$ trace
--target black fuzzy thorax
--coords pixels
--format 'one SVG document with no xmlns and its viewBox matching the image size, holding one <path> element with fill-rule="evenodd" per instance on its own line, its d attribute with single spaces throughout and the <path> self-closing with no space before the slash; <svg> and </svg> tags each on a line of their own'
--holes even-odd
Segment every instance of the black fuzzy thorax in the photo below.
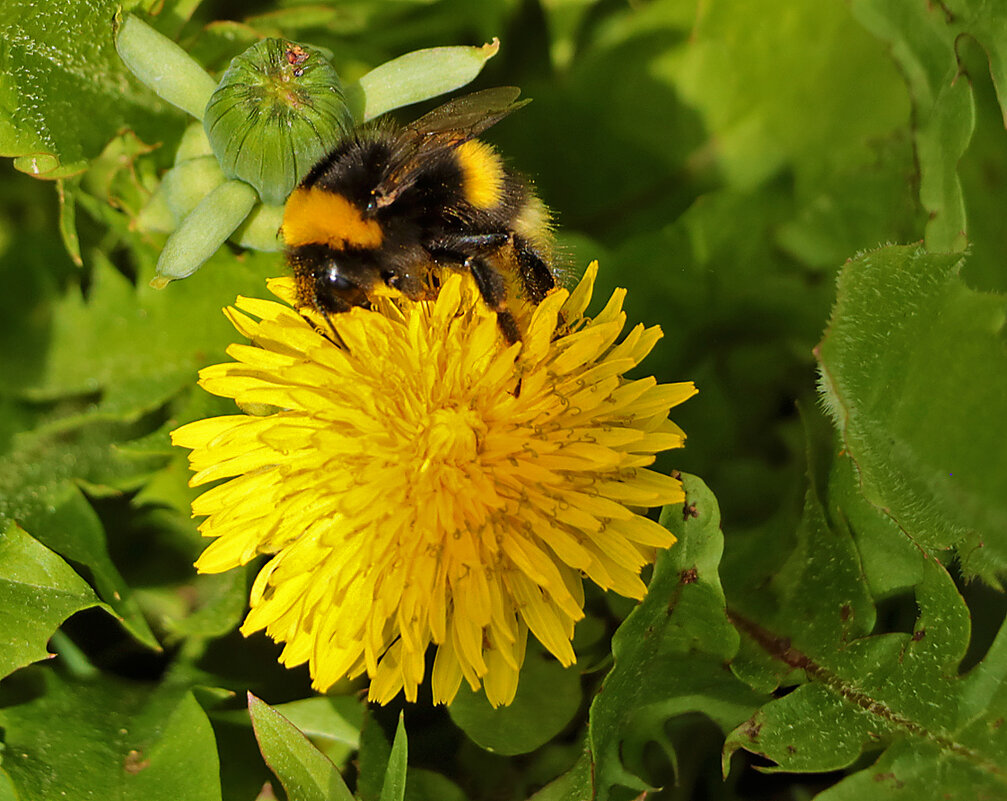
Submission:
<svg viewBox="0 0 1007 801">
<path fill-rule="evenodd" d="M 413 298 L 421 297 L 433 267 L 471 270 L 487 303 L 503 316 L 508 292 L 503 274 L 516 273 L 528 296 L 537 303 L 554 284 L 548 254 L 536 252 L 530 243 L 514 236 L 513 223 L 532 196 L 523 178 L 501 167 L 496 202 L 487 208 L 475 207 L 466 197 L 466 173 L 458 154 L 458 140 L 378 125 L 362 129 L 339 145 L 310 171 L 300 187 L 338 194 L 355 206 L 363 219 L 379 223 L 383 239 L 379 247 L 360 247 L 348 242 L 336 249 L 323 245 L 306 245 L 288 249 L 288 258 L 298 279 L 299 301 L 327 312 L 340 312 L 354 305 L 368 305 L 367 294 L 382 282 Z M 334 288 L 329 277 L 333 266 L 355 286 Z M 519 336 L 508 313 L 501 324 L 512 341 Z"/>
</svg>

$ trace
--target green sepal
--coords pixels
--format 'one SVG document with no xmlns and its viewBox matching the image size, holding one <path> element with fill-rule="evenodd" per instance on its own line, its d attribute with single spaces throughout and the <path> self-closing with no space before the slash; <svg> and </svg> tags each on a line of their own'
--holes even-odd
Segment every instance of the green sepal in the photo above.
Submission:
<svg viewBox="0 0 1007 801">
<path fill-rule="evenodd" d="M 258 199 L 255 190 L 246 183 L 238 180 L 230 180 L 223 183 L 207 195 L 183 221 L 179 227 L 168 239 L 159 257 L 157 265 L 157 277 L 152 281 L 152 285 L 162 287 L 172 280 L 188 277 L 210 258 L 223 243 L 248 216 Z"/>
<path fill-rule="evenodd" d="M 133 74 L 163 99 L 201 120 L 208 100 L 215 89 L 215 83 L 210 75 L 178 45 L 133 15 L 127 15 L 123 21 L 116 36 L 116 48 L 120 57 Z"/>
<path fill-rule="evenodd" d="M 236 244 L 244 248 L 266 252 L 277 252 L 283 249 L 283 242 L 280 236 L 280 229 L 283 220 L 284 206 L 262 203 L 256 205 L 246 219 L 232 235 L 231 240 Z"/>
<path fill-rule="evenodd" d="M 457 89 L 471 82 L 479 74 L 486 62 L 499 51 L 499 40 L 495 39 L 490 43 L 480 46 L 435 47 L 414 51 L 380 65 L 346 88 L 347 101 L 356 121 L 367 121 L 396 108 L 420 102 Z"/>
</svg>

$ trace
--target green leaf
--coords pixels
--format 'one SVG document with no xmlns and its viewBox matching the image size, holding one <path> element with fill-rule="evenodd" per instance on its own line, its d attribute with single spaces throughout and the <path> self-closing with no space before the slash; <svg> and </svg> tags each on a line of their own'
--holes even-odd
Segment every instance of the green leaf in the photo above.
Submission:
<svg viewBox="0 0 1007 801">
<path fill-rule="evenodd" d="M 352 797 L 337 769 L 303 734 L 281 715 L 252 694 L 248 693 L 249 712 L 261 752 L 268 765 L 280 780 L 289 798 L 301 801 L 352 801 Z"/>
<path fill-rule="evenodd" d="M 582 696 L 579 671 L 575 666 L 565 669 L 551 657 L 533 649 L 528 654 L 521 670 L 516 696 L 510 705 L 493 708 L 482 690 L 474 692 L 463 684 L 448 710 L 453 721 L 473 740 L 487 750 L 506 755 L 527 753 L 540 747 L 562 731 L 573 717 L 580 705 Z"/>
<path fill-rule="evenodd" d="M 403 801 L 406 787 L 406 778 L 408 758 L 408 745 L 403 713 L 400 713 L 395 735 L 385 774 L 379 801 Z"/>
<path fill-rule="evenodd" d="M 246 219 L 258 199 L 256 189 L 241 180 L 233 179 L 221 183 L 208 193 L 182 221 L 166 242 L 157 263 L 156 289 L 165 289 L 169 281 L 190 276 L 217 252 L 224 243 Z"/>
<path fill-rule="evenodd" d="M 988 577 L 1007 566 L 1007 495 L 1003 491 L 1003 476 L 1007 474 L 1007 418 L 1001 413 L 1007 392 L 1007 355 L 1004 351 L 1003 329 L 1007 308 L 1003 296 L 975 293 L 959 281 L 960 257 L 953 254 L 928 255 L 914 246 L 885 248 L 852 260 L 843 269 L 832 319 L 819 350 L 823 395 L 849 453 L 859 469 L 865 498 L 888 514 L 919 545 L 932 554 L 955 547 L 967 573 Z"/>
<path fill-rule="evenodd" d="M 444 776 L 431 770 L 410 768 L 407 773 L 404 801 L 467 801 L 468 797 L 456 784 Z"/>
<path fill-rule="evenodd" d="M 861 163 L 870 158 L 867 142 L 905 123 L 908 109 L 904 90 L 883 49 L 858 27 L 845 3 L 822 3 L 811 0 L 788 0 L 772 15 L 746 0 L 724 0 L 698 8 L 693 29 L 689 33 L 689 46 L 664 57 L 657 66 L 705 119 L 712 146 L 731 186 L 753 187 L 792 162 L 804 173 L 819 172 L 837 164 Z"/>
<path fill-rule="evenodd" d="M 381 726 L 369 708 L 365 708 L 365 715 L 361 726 L 358 759 L 358 771 L 356 791 L 357 796 L 364 801 L 379 801 L 384 781 L 385 771 L 390 758 L 391 746 L 387 739 Z"/>
<path fill-rule="evenodd" d="M 1002 210 L 1007 202 L 1007 135 L 995 85 L 990 76 L 987 51 L 973 39 L 964 36 L 955 44 L 962 71 L 966 72 L 975 98 L 976 116 L 974 132 L 968 148 L 957 166 L 966 201 L 969 245 L 967 262 L 963 269 L 962 277 L 973 288 L 989 291 L 1007 292 L 1007 271 L 1003 270 L 1002 255 L 1007 249 L 1007 229 L 1002 224 Z M 893 241 L 913 241 L 914 237 L 900 237 Z"/>
<path fill-rule="evenodd" d="M 115 134 L 123 129 L 133 129 L 145 141 L 159 141 L 182 122 L 182 114 L 171 111 L 133 80 L 115 50 L 113 39 L 113 19 L 123 4 L 114 0 L 81 0 L 70 4 L 56 0 L 11 0 L 0 7 L 0 154 L 14 157 L 17 169 L 42 178 L 64 178 L 81 172 Z"/>
<path fill-rule="evenodd" d="M 62 240 L 67 251 L 71 258 L 78 267 L 83 265 L 80 250 L 80 245 L 76 225 L 76 194 L 79 184 L 79 180 L 57 180 L 57 191 L 60 204 L 59 227 Z"/>
<path fill-rule="evenodd" d="M 337 705 L 345 709 L 346 704 L 339 701 L 356 703 L 354 699 L 329 697 L 312 697 L 273 706 L 274 711 L 279 713 L 304 734 L 313 738 L 330 740 L 350 746 L 355 749 L 359 746 L 360 734 L 359 724 L 354 724 L 343 715 Z M 356 717 L 360 717 L 359 710 Z"/>
<path fill-rule="evenodd" d="M 854 0 L 851 7 L 858 19 L 877 36 L 889 43 L 913 98 L 917 152 L 920 168 L 920 199 L 931 218 L 927 227 L 926 246 L 932 251 L 964 249 L 966 225 L 965 204 L 958 172 L 958 162 L 971 140 L 976 118 L 974 97 L 971 82 L 963 77 L 959 51 L 963 39 L 970 38 L 983 48 L 999 101 L 1003 120 L 1007 120 L 1007 21 L 997 4 L 976 0 L 960 0 L 950 3 L 902 3 L 897 0 Z"/>
<path fill-rule="evenodd" d="M 362 724 L 366 702 L 355 695 L 340 696 L 328 695 L 300 699 L 289 703 L 276 705 L 272 708 L 282 715 L 310 739 L 326 757 L 342 770 L 360 746 L 360 728 Z"/>
<path fill-rule="evenodd" d="M 116 35 L 117 52 L 134 75 L 169 103 L 201 120 L 209 100 L 218 83 L 179 46 L 138 17 L 126 15 Z"/>
<path fill-rule="evenodd" d="M 774 771 L 821 772 L 849 768 L 871 752 L 887 748 L 876 762 L 851 775 L 819 798 L 998 798 L 1007 788 L 1003 767 L 1007 762 L 1007 739 L 997 734 L 1007 699 L 998 689 L 1007 664 L 1007 628 L 1003 628 L 983 661 L 964 677 L 958 669 L 970 641 L 969 610 L 944 566 L 915 547 L 903 550 L 887 546 L 863 548 L 871 540 L 890 536 L 889 521 L 877 510 L 855 497 L 856 487 L 845 455 L 833 462 L 831 442 L 811 448 L 812 480 L 795 542 L 788 542 L 773 525 L 745 536 L 724 570 L 725 582 L 732 581 L 730 617 L 748 642 L 790 673 L 783 684 L 801 683 L 794 691 L 768 703 L 730 734 L 724 748 L 724 763 L 740 747 L 775 761 Z M 918 613 L 909 630 L 884 631 L 891 621 L 879 620 L 868 587 L 867 573 L 873 573 L 875 586 L 889 593 L 911 581 Z M 889 572 L 880 564 L 863 571 L 866 560 L 891 559 L 895 564 Z M 773 559 L 758 559 L 755 553 L 775 550 Z"/>
<path fill-rule="evenodd" d="M 226 345 L 241 338 L 220 311 L 240 293 L 264 296 L 264 277 L 282 271 L 276 256 L 249 254 L 240 262 L 223 252 L 194 277 L 158 291 L 144 282 L 152 275 L 145 264 L 136 288 L 103 257 L 97 257 L 87 298 L 73 288 L 53 307 L 48 355 L 37 374 L 22 387 L 22 394 L 36 401 L 101 391 L 101 412 L 127 420 L 159 406 L 182 389 L 194 384 L 197 370 L 211 360 L 223 360 Z"/>
<path fill-rule="evenodd" d="M 585 751 L 572 768 L 568 771 L 534 794 L 529 801 L 580 801 L 592 797 L 593 790 L 592 771 L 592 761 L 589 752 Z"/>
<path fill-rule="evenodd" d="M 9 776 L 4 772 L 2 767 L 0 767 L 0 801 L 19 801 L 18 795 L 15 787 Z"/>
<path fill-rule="evenodd" d="M 6 676 L 19 668 L 50 656 L 44 644 L 64 620 L 78 611 L 96 606 L 103 606 L 83 579 L 55 554 L 32 538 L 12 522 L 8 522 L 0 534 L 0 632 L 0 677 Z"/>
<path fill-rule="evenodd" d="M 665 507 L 661 521 L 680 539 L 674 546 L 659 555 L 646 597 L 617 630 L 612 645 L 615 664 L 590 708 L 589 742 L 594 761 L 593 779 L 596 799 L 609 799 L 616 784 L 640 791 L 648 790 L 647 784 L 623 765 L 629 755 L 622 743 L 631 737 L 640 750 L 648 739 L 664 742 L 663 724 L 670 718 L 691 711 L 703 712 L 726 730 L 736 725 L 764 700 L 723 667 L 738 652 L 739 636 L 726 618 L 724 596 L 717 570 L 723 546 L 719 510 L 714 496 L 698 478 L 683 474 L 687 505 Z"/>
<path fill-rule="evenodd" d="M 220 801 L 219 766 L 211 725 L 190 692 L 181 687 L 144 685 L 103 676 L 88 682 L 69 681 L 48 667 L 25 670 L 6 683 L 0 713 L 6 747 L 3 766 L 23 801 L 50 801 L 57 798 L 78 799 L 143 799 L 147 801 Z"/>
<path fill-rule="evenodd" d="M 968 610 L 944 568 L 934 561 L 921 559 L 923 578 L 915 592 L 920 612 L 912 633 L 878 634 L 828 646 L 808 631 L 799 617 L 794 624 L 781 615 L 772 631 L 748 624 L 744 629 L 778 659 L 803 670 L 809 682 L 783 698 L 767 705 L 732 733 L 724 749 L 727 755 L 740 746 L 773 760 L 785 771 L 828 771 L 850 766 L 860 755 L 881 745 L 888 748 L 878 761 L 818 797 L 828 799 L 933 797 L 966 799 L 1001 797 L 1007 790 L 1003 768 L 1007 761 L 1007 741 L 999 731 L 1007 706 L 1000 684 L 1007 670 L 1007 630 L 1002 630 L 983 662 L 962 678 L 956 669 L 968 645 L 969 627 Z M 823 556 L 809 580 L 831 578 Z M 818 534 L 824 539 L 833 536 L 825 529 Z"/>
<path fill-rule="evenodd" d="M 125 626 L 136 639 L 151 648 L 160 650 L 160 646 L 143 617 L 130 590 L 109 556 L 104 526 L 76 482 L 87 482 L 95 489 L 137 469 L 137 464 L 124 459 L 116 452 L 115 443 L 125 434 L 122 427 L 97 423 L 67 430 L 58 424 L 15 435 L 11 448 L 0 462 L 0 519 L 16 520 L 35 537 L 65 558 L 86 567 L 99 594 L 121 617 Z"/>
<path fill-rule="evenodd" d="M 358 82 L 347 86 L 347 100 L 358 120 L 366 121 L 399 107 L 419 102 L 458 89 L 475 79 L 488 60 L 495 56 L 499 48 L 499 40 L 479 47 L 446 47 L 428 48 L 411 52 L 379 66 L 362 76 Z"/>
<path fill-rule="evenodd" d="M 185 575 L 182 585 L 169 585 L 158 591 L 145 588 L 140 595 L 145 611 L 157 622 L 158 629 L 163 631 L 166 643 L 188 638 L 211 640 L 220 637 L 237 628 L 246 612 L 248 599 L 248 584 L 246 571 L 239 569 L 220 574 Z"/>
<path fill-rule="evenodd" d="M 869 503 L 863 495 L 860 478 L 855 463 L 847 456 L 837 457 L 829 477 L 827 513 L 834 528 L 844 521 L 848 525 L 856 548 L 860 555 L 860 562 L 869 591 L 876 601 L 895 596 L 901 591 L 913 588 L 923 580 L 922 567 L 917 546 L 889 515 Z"/>
</svg>

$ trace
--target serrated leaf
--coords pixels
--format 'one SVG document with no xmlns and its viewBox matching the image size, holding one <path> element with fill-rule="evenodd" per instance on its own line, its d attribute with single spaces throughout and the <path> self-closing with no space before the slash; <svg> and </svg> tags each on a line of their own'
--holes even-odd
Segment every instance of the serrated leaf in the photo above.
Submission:
<svg viewBox="0 0 1007 801">
<path fill-rule="evenodd" d="M 3 765 L 23 801 L 49 801 L 56 798 L 79 799 L 143 799 L 147 801 L 220 801 L 219 767 L 212 729 L 205 715 L 189 691 L 181 687 L 144 685 L 103 676 L 87 682 L 71 682 L 50 668 L 33 668 L 18 674 L 5 685 L 0 720 L 5 733 L 6 750 Z"/>
<path fill-rule="evenodd" d="M 596 800 L 609 799 L 615 783 L 641 792 L 648 789 L 647 784 L 627 770 L 623 763 L 627 755 L 621 745 L 630 735 L 640 747 L 649 739 L 664 740 L 663 725 L 668 718 L 691 711 L 703 712 L 725 729 L 733 727 L 764 700 L 723 667 L 737 652 L 740 637 L 727 620 L 724 596 L 717 570 L 723 546 L 719 510 L 714 496 L 698 478 L 683 474 L 686 497 L 685 506 L 666 507 L 661 520 L 679 539 L 674 546 L 659 555 L 646 597 L 620 627 L 612 639 L 615 664 L 590 708 L 589 742 L 594 761 L 593 777 Z"/>
<path fill-rule="evenodd" d="M 171 111 L 133 80 L 116 53 L 113 40 L 114 17 L 120 8 L 137 4 L 105 0 L 80 0 L 69 4 L 55 0 L 9 0 L 0 9 L 0 154 L 14 157 L 17 169 L 43 178 L 63 178 L 82 172 L 113 136 L 122 129 L 133 129 L 146 141 L 160 141 L 166 129 L 181 128 L 182 114 Z"/>
<path fill-rule="evenodd" d="M 771 526 L 747 538 L 751 541 L 732 555 L 724 580 L 732 580 L 731 618 L 752 645 L 792 672 L 788 684 L 801 683 L 794 691 L 767 704 L 729 735 L 724 751 L 724 762 L 739 747 L 771 759 L 777 766 L 766 770 L 821 772 L 849 768 L 869 752 L 886 749 L 876 762 L 847 778 L 818 798 L 998 798 L 1006 792 L 1007 739 L 997 734 L 1007 701 L 999 686 L 1007 667 L 1007 629 L 1002 631 L 982 662 L 964 677 L 957 670 L 970 642 L 969 610 L 944 566 L 915 548 L 906 552 L 884 547 L 872 550 L 856 547 L 889 533 L 884 515 L 864 502 L 852 503 L 848 459 L 825 465 L 834 474 L 828 484 L 812 481 L 795 542 L 789 543 Z M 894 558 L 898 564 L 890 577 L 879 565 L 871 568 L 878 586 L 887 593 L 916 577 L 913 589 L 919 613 L 910 631 L 875 632 L 876 614 L 868 588 L 864 559 Z M 757 549 L 774 549 L 782 556 L 782 569 L 746 557 Z M 851 537 L 848 524 L 858 527 L 857 538 Z"/>
<path fill-rule="evenodd" d="M 1007 304 L 1003 296 L 973 292 L 959 281 L 960 257 L 953 254 L 927 254 L 914 246 L 884 248 L 852 260 L 842 270 L 833 316 L 819 349 L 824 398 L 839 428 L 845 448 L 858 467 L 865 497 L 932 554 L 955 547 L 967 572 L 988 577 L 1007 566 L 1007 495 L 1002 491 L 1007 470 L 1007 417 L 1003 413 L 1007 389 L 1007 363 L 1003 335 Z"/>
<path fill-rule="evenodd" d="M 579 670 L 575 666 L 565 669 L 553 659 L 533 649 L 527 656 L 521 671 L 516 696 L 510 705 L 493 708 L 482 691 L 474 692 L 465 685 L 461 688 L 448 710 L 453 721 L 474 741 L 487 750 L 506 755 L 527 753 L 540 747 L 562 731 L 574 716 L 580 705 L 582 695 Z"/>
<path fill-rule="evenodd" d="M 249 712 L 261 752 L 267 764 L 280 780 L 289 798 L 305 801 L 352 801 L 352 796 L 335 766 L 303 734 L 281 715 L 259 699 L 248 693 Z"/>
<path fill-rule="evenodd" d="M 81 610 L 102 605 L 83 579 L 55 554 L 32 538 L 15 524 L 8 522 L 0 533 L 0 633 L 0 677 L 6 676 L 19 668 L 50 656 L 45 644 L 62 622 L 71 615 Z"/>
<path fill-rule="evenodd" d="M 837 649 L 808 646 L 800 624 L 788 626 L 782 619 L 771 635 L 748 628 L 775 657 L 804 670 L 810 681 L 785 697 L 766 706 L 732 733 L 724 749 L 727 754 L 739 747 L 764 755 L 786 771 L 829 771 L 849 766 L 865 751 L 884 746 L 888 750 L 872 765 L 850 777 L 819 798 L 826 799 L 936 797 L 954 799 L 1001 798 L 1007 791 L 1004 768 L 1007 763 L 1007 739 L 999 732 L 1007 707 L 1000 683 L 1007 672 L 1007 631 L 1002 630 L 983 662 L 962 678 L 956 670 L 968 644 L 969 628 L 968 610 L 944 568 L 932 560 L 922 560 L 924 576 L 915 593 L 920 612 L 913 633 L 893 633 L 855 639 Z"/>
</svg>

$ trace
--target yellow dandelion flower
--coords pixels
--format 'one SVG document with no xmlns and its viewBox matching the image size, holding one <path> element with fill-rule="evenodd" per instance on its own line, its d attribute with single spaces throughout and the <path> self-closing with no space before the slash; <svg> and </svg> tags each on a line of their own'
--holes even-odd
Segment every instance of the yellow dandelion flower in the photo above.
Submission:
<svg viewBox="0 0 1007 801">
<path fill-rule="evenodd" d="M 427 646 L 436 645 L 431 679 L 434 701 L 449 704 L 463 679 L 497 706 L 513 700 L 529 631 L 561 662 L 572 665 L 574 623 L 583 616 L 583 579 L 637 600 L 646 593 L 639 571 L 675 538 L 640 510 L 684 500 L 680 481 L 647 469 L 657 452 L 682 446 L 685 434 L 667 418 L 669 409 L 695 393 L 692 383 L 660 385 L 652 378 L 626 379 L 662 335 L 657 327 L 636 326 L 622 341 L 624 290 L 618 290 L 596 318 L 584 318 L 597 268 L 593 264 L 575 291 L 556 290 L 531 312 L 523 342 L 508 344 L 469 276 L 449 275 L 434 301 L 384 300 L 378 310 L 355 309 L 330 318 L 342 344 L 334 345 L 327 323 L 310 322 L 291 306 L 294 295 L 290 280 L 271 280 L 269 289 L 286 303 L 241 297 L 226 314 L 252 345 L 232 345 L 227 353 L 237 361 L 203 369 L 199 382 L 209 393 L 274 408 L 262 417 L 241 414 L 196 421 L 173 432 L 175 444 L 191 449 L 192 486 L 228 478 L 193 501 L 203 535 L 215 538 L 196 563 L 201 572 L 220 572 L 246 563 L 261 554 L 273 555 L 254 581 L 244 635 L 260 630 L 285 645 L 280 660 L 290 666 L 308 662 L 315 688 L 323 691 L 342 678 L 368 674 L 370 699 L 386 704 L 401 691 L 413 701 L 424 678 Z"/>
</svg>

